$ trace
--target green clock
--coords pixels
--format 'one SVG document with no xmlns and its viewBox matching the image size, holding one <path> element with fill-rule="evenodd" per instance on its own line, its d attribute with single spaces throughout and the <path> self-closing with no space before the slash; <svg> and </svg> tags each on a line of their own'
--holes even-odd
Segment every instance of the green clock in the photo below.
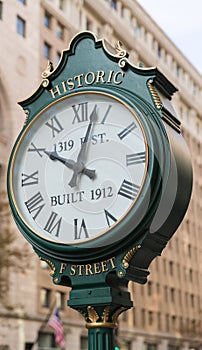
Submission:
<svg viewBox="0 0 202 350">
<path fill-rule="evenodd" d="M 131 228 L 137 226 L 137 219 L 134 215 L 148 184 L 149 169 L 153 163 L 150 152 L 152 151 L 147 130 L 144 125 L 141 114 L 133 108 L 124 100 L 106 93 L 96 92 L 86 92 L 71 95 L 49 106 L 36 115 L 22 133 L 17 143 L 12 160 L 9 180 L 14 207 L 20 219 L 20 224 L 30 231 L 32 237 L 37 237 L 53 244 L 69 248 L 75 246 L 79 248 L 105 246 L 126 238 L 130 234 Z M 121 230 L 127 222 L 128 230 Z M 127 219 L 132 211 L 131 221 Z"/>
<path fill-rule="evenodd" d="M 110 55 L 103 46 L 102 41 L 94 42 L 95 38 L 89 33 L 82 33 L 72 41 L 70 50 L 64 52 L 60 63 L 55 71 L 44 74 L 45 78 L 36 92 L 29 98 L 21 103 L 24 109 L 29 111 L 29 116 L 15 144 L 10 159 L 8 171 L 8 193 L 12 212 L 19 229 L 38 252 L 60 260 L 73 262 L 88 261 L 124 254 L 143 242 L 145 238 L 155 244 L 160 238 L 158 250 L 152 246 L 151 251 L 158 255 L 182 220 L 190 198 L 192 179 L 191 165 L 180 130 L 180 122 L 173 116 L 168 100 L 176 89 L 156 69 L 140 70 L 129 65 L 126 53 L 119 50 L 117 56 Z M 161 92 L 161 100 L 156 90 L 155 84 Z M 88 52 L 92 53 L 90 67 Z"/>
</svg>

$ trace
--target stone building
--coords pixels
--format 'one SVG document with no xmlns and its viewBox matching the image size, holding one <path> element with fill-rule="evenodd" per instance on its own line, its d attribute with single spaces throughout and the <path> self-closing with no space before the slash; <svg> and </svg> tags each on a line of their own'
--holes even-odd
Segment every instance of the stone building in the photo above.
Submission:
<svg viewBox="0 0 202 350">
<path fill-rule="evenodd" d="M 29 259 L 25 260 L 26 268 L 23 273 L 16 267 L 9 268 L 5 265 L 0 272 L 8 279 L 0 303 L 0 349 L 10 349 L 26 350 L 36 341 L 31 350 L 55 349 L 53 330 L 46 324 L 56 302 L 60 307 L 66 338 L 66 349 L 87 350 L 87 331 L 84 326 L 84 320 L 80 315 L 65 306 L 69 290 L 54 286 L 48 271 L 47 265 L 39 260 L 19 233 L 8 211 L 6 204 L 6 172 L 8 159 L 12 145 L 24 123 L 25 115 L 16 102 L 29 96 L 41 82 L 41 74 L 45 69 L 49 58 L 55 67 L 58 64 L 62 50 L 67 48 L 72 37 L 79 31 L 90 30 L 99 38 L 106 38 L 113 47 L 118 40 L 122 41 L 130 56 L 130 60 L 133 64 L 146 66 L 157 66 L 180 91 L 173 97 L 173 105 L 182 124 L 182 130 L 189 147 L 193 163 L 194 177 L 192 200 L 184 221 L 161 256 L 154 261 L 150 268 L 151 273 L 147 284 L 143 286 L 135 284 L 130 285 L 135 307 L 120 317 L 119 337 L 121 344 L 121 350 L 175 350 L 202 349 L 202 249 L 199 242 L 202 237 L 202 164 L 202 77 L 160 28 L 135 0 L 1 0 L 0 5 L 0 26 L 1 48 L 0 73 L 0 198 L 1 211 L 0 226 L 1 232 L 7 230 L 15 235 L 14 247 L 21 247 L 29 250 Z"/>
</svg>

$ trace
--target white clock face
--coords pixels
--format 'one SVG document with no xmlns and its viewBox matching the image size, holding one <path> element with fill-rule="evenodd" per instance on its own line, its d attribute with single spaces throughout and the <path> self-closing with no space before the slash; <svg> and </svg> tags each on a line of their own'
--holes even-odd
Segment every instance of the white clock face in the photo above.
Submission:
<svg viewBox="0 0 202 350">
<path fill-rule="evenodd" d="M 11 188 L 15 206 L 24 223 L 38 235 L 48 240 L 66 244 L 80 244 L 96 238 L 100 235 L 106 234 L 125 217 L 137 201 L 142 189 L 147 171 L 148 153 L 145 135 L 137 116 L 132 109 L 119 100 L 108 95 L 95 93 L 80 93 L 65 98 L 54 104 L 35 117 L 21 137 L 13 158 L 11 174 Z"/>
</svg>

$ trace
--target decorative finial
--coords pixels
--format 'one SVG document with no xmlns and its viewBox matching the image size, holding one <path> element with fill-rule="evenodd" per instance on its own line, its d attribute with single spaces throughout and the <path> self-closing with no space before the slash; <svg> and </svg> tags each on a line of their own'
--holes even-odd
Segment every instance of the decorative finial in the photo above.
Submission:
<svg viewBox="0 0 202 350">
<path fill-rule="evenodd" d="M 43 79 L 42 82 L 42 86 L 45 88 L 47 88 L 49 84 L 49 80 L 48 78 L 53 70 L 54 70 L 53 64 L 52 62 L 48 60 L 48 63 L 46 68 L 45 71 L 43 71 L 41 75 Z"/>
<path fill-rule="evenodd" d="M 124 68 L 128 67 L 127 66 L 129 54 L 123 47 L 123 45 L 121 41 L 118 41 L 116 44 L 115 48 L 116 52 L 116 57 L 120 58 L 119 62 L 118 63 L 119 67 Z"/>
<path fill-rule="evenodd" d="M 46 71 L 43 71 L 41 75 L 43 79 L 47 78 L 51 73 L 54 69 L 53 64 L 49 59 L 47 65 L 47 66 L 45 70 Z"/>
</svg>

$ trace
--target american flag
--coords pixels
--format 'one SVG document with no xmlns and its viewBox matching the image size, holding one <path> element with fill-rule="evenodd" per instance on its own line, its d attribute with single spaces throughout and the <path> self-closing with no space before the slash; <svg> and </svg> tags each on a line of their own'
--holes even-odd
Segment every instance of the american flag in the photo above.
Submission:
<svg viewBox="0 0 202 350">
<path fill-rule="evenodd" d="M 61 349 L 65 349 L 65 344 L 64 333 L 60 316 L 59 315 L 59 308 L 56 308 L 54 312 L 50 318 L 48 323 L 49 325 L 49 326 L 53 328 L 55 332 L 55 338 L 56 344 L 57 342 Z"/>
</svg>

